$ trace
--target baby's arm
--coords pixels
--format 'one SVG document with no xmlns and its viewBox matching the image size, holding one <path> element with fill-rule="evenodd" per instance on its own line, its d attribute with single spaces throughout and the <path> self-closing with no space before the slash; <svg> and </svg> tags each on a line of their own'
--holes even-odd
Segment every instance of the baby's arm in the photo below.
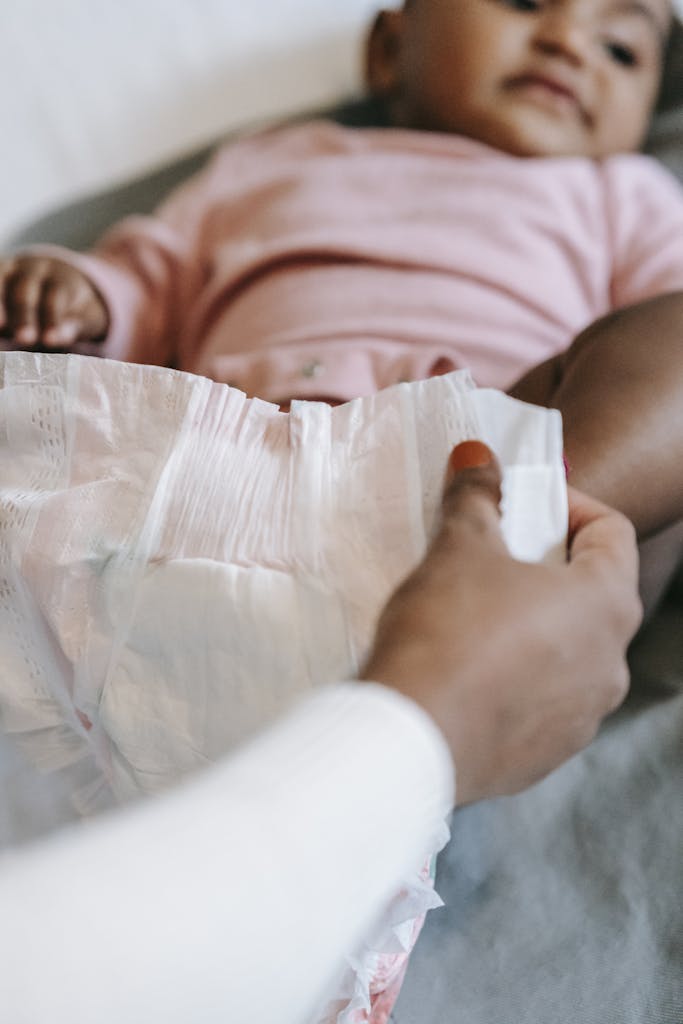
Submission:
<svg viewBox="0 0 683 1024">
<path fill-rule="evenodd" d="M 181 254 L 182 244 L 179 238 L 174 252 L 157 244 L 154 238 L 154 219 L 136 218 L 141 224 L 125 221 L 113 230 L 117 243 L 112 247 L 106 237 L 94 253 L 84 255 L 54 246 L 36 247 L 0 261 L 0 338 L 17 347 L 94 353 L 134 362 L 168 365 L 173 359 L 174 346 L 173 327 L 177 327 L 182 313 L 178 300 L 187 292 L 182 280 L 188 272 Z"/>
<path fill-rule="evenodd" d="M 253 173 L 252 148 L 247 140 L 222 149 L 204 170 L 172 193 L 151 217 L 130 216 L 108 230 L 92 252 L 83 255 L 57 246 L 38 246 L 0 261 L 0 338 L 17 346 L 93 352 L 130 361 L 173 366 L 188 314 L 201 291 L 211 254 L 207 247 L 214 235 L 209 231 L 217 208 L 228 231 L 229 211 L 236 208 L 245 183 Z"/>
<path fill-rule="evenodd" d="M 56 305 L 69 311 L 61 319 L 74 319 L 70 295 L 74 291 L 83 298 L 94 292 L 103 305 L 107 321 L 102 328 L 102 312 L 97 301 L 86 302 L 88 313 L 79 317 L 79 340 L 72 343 L 76 350 L 134 362 L 179 366 L 193 364 L 195 353 L 186 347 L 202 342 L 192 334 L 193 315 L 203 302 L 210 302 L 214 267 L 220 266 L 221 287 L 226 285 L 226 260 L 237 280 L 249 267 L 249 243 L 249 210 L 258 199 L 260 189 L 271 188 L 275 177 L 300 168 L 302 159 L 319 154 L 320 132 L 312 134 L 306 126 L 260 131 L 222 147 L 204 169 L 172 193 L 152 216 L 130 216 L 106 232 L 93 251 L 85 255 L 54 246 L 35 247 L 3 264 L 5 282 L 0 297 L 10 307 L 0 325 L 0 348 L 3 336 L 11 344 L 36 344 L 25 340 L 35 334 L 17 335 L 25 317 L 30 314 L 42 345 L 69 344 L 75 333 L 74 325 L 65 325 L 64 336 L 44 333 L 56 326 L 43 289 L 29 283 L 33 313 L 25 314 L 22 304 L 27 285 L 18 285 L 15 278 L 17 260 L 41 259 L 40 267 L 31 265 L 31 280 L 41 277 L 49 260 L 53 275 L 64 281 L 64 264 L 82 276 L 69 275 L 71 290 Z M 83 338 L 99 338 L 103 329 L 107 332 L 101 343 L 84 345 Z"/>
<path fill-rule="evenodd" d="M 108 232 L 92 253 L 81 254 L 54 246 L 38 246 L 0 261 L 0 338 L 20 347 L 94 353 L 134 362 L 168 365 L 174 360 L 175 336 L 184 315 L 182 300 L 190 293 L 185 279 L 192 274 L 192 241 L 192 225 L 180 223 L 172 233 L 161 216 L 128 218 Z"/>
</svg>

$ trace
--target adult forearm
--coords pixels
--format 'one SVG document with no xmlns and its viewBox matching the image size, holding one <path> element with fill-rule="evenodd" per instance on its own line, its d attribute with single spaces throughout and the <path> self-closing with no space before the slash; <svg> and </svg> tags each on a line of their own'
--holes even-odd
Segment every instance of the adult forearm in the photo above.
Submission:
<svg viewBox="0 0 683 1024">
<path fill-rule="evenodd" d="M 2 963 L 2 1019 L 23 1024 L 120 1024 L 257 1021 L 261 1024 L 300 1024 L 315 1008 L 326 987 L 409 872 L 419 867 L 434 829 L 452 803 L 453 766 L 439 731 L 416 705 L 382 687 L 348 684 L 322 692 L 234 757 L 165 798 L 59 836 L 31 850 L 24 850 L 0 860 L 0 959 Z"/>
</svg>

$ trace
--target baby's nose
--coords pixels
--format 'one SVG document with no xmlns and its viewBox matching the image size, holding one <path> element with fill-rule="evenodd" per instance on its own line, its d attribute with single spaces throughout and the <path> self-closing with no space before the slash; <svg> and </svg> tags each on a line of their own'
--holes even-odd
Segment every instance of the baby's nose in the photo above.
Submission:
<svg viewBox="0 0 683 1024">
<path fill-rule="evenodd" d="M 590 25 L 581 12 L 563 4 L 549 4 L 537 22 L 534 41 L 537 47 L 547 54 L 561 56 L 576 65 L 582 64 L 587 56 L 592 34 Z"/>
</svg>

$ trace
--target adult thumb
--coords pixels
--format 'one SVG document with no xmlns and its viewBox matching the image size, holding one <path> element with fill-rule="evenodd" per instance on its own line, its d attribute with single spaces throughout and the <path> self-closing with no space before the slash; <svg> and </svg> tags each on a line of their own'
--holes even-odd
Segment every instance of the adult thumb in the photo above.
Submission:
<svg viewBox="0 0 683 1024">
<path fill-rule="evenodd" d="M 505 549 L 500 527 L 501 479 L 501 470 L 497 458 L 487 445 L 477 439 L 459 443 L 453 450 L 449 459 L 442 505 L 442 525 L 449 533 L 464 534 L 470 539 L 476 536 L 482 538 L 494 548 Z"/>
</svg>

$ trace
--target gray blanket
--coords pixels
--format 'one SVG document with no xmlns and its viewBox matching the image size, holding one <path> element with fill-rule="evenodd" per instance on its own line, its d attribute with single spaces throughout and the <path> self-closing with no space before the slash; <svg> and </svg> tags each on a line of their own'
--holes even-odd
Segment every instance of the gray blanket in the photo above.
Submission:
<svg viewBox="0 0 683 1024">
<path fill-rule="evenodd" d="M 448 905 L 431 913 L 410 965 L 404 988 L 392 1018 L 394 1024 L 677 1024 L 683 1023 L 683 594 L 673 594 L 634 645 L 631 657 L 633 684 L 628 702 L 607 724 L 590 748 L 526 794 L 460 810 L 452 818 L 452 841 L 440 857 L 436 887 Z"/>
</svg>

